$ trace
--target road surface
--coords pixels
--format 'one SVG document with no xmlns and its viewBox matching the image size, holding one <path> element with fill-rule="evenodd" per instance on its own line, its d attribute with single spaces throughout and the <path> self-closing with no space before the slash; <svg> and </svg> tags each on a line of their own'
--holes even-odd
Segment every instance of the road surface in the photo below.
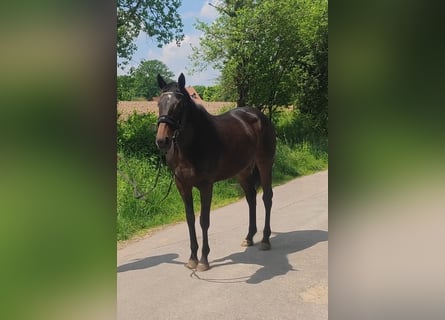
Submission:
<svg viewBox="0 0 445 320">
<path fill-rule="evenodd" d="M 247 233 L 248 213 L 245 199 L 231 205 L 212 211 L 209 233 L 210 252 L 209 256 L 210 270 L 203 272 L 189 270 L 184 266 L 190 255 L 187 223 L 169 226 L 118 250 L 117 257 L 117 318 L 122 320 L 155 319 L 163 320 L 176 319 L 212 320 L 227 319 L 257 320 L 262 319 L 328 319 L 328 172 L 324 171 L 309 176 L 298 178 L 284 185 L 275 187 L 271 219 L 271 251 L 260 251 L 258 247 L 264 222 L 264 209 L 260 193 L 257 202 L 257 218 L 258 232 L 255 237 L 255 245 L 247 248 L 239 246 Z M 196 218 L 198 241 L 201 247 L 199 220 Z"/>
</svg>

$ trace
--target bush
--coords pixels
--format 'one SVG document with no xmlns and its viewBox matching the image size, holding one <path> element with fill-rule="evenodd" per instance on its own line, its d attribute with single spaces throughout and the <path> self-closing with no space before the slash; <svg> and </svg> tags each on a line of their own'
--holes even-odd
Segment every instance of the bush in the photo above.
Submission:
<svg viewBox="0 0 445 320">
<path fill-rule="evenodd" d="M 275 125 L 278 138 L 284 142 L 285 144 L 292 145 L 300 144 L 307 141 L 313 144 L 318 144 L 325 139 L 327 142 L 327 137 L 325 137 L 318 132 L 314 127 L 314 123 L 310 116 L 306 114 L 302 114 L 298 109 L 291 111 L 282 111 L 278 116 L 275 121 Z"/>
<path fill-rule="evenodd" d="M 133 113 L 126 121 L 118 121 L 117 126 L 117 149 L 126 156 L 131 156 L 142 157 L 153 161 L 158 159 L 158 151 L 155 142 L 157 124 L 156 126 L 157 116 L 152 113 L 146 114 L 141 114 Z"/>
<path fill-rule="evenodd" d="M 295 177 L 312 173 L 327 168 L 328 158 L 328 139 L 314 127 L 314 123 L 310 116 L 302 113 L 297 109 L 291 111 L 287 110 L 283 110 L 278 113 L 274 119 L 278 143 L 277 148 L 276 157 L 273 175 L 276 182 L 283 182 Z"/>
<path fill-rule="evenodd" d="M 323 152 L 320 152 L 318 147 L 314 146 L 307 142 L 298 145 L 290 146 L 280 141 L 279 141 L 277 145 L 275 164 L 273 168 L 273 173 L 274 183 L 282 183 L 288 180 L 296 177 L 313 173 L 327 168 L 327 153 Z"/>
</svg>

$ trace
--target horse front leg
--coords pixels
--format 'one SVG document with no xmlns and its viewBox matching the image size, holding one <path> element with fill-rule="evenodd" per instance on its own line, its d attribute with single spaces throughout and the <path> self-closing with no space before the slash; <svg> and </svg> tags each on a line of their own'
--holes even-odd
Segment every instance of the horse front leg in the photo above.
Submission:
<svg viewBox="0 0 445 320">
<path fill-rule="evenodd" d="M 197 271 L 207 271 L 210 267 L 208 261 L 208 255 L 210 251 L 208 240 L 208 231 L 210 224 L 210 211 L 212 196 L 213 184 L 210 184 L 199 188 L 200 192 L 201 208 L 200 223 L 202 231 L 203 242 L 202 249 L 202 255 L 197 267 Z"/>
<path fill-rule="evenodd" d="M 198 264 L 198 256 L 197 258 L 198 245 L 195 228 L 195 215 L 193 205 L 192 188 L 186 188 L 179 183 L 179 181 L 176 181 L 178 189 L 180 193 L 184 203 L 189 233 L 191 254 L 188 262 L 185 266 L 191 269 L 195 269 Z"/>
</svg>

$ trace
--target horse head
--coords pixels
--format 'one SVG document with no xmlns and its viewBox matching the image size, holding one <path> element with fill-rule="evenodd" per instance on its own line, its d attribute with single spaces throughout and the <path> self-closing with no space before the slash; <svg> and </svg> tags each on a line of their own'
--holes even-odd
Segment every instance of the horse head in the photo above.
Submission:
<svg viewBox="0 0 445 320">
<path fill-rule="evenodd" d="M 158 101 L 159 115 L 157 123 L 158 126 L 156 138 L 156 143 L 159 149 L 165 152 L 169 150 L 181 126 L 181 122 L 184 108 L 185 97 L 191 99 L 185 89 L 185 76 L 181 73 L 177 82 L 166 83 L 162 76 L 158 74 L 157 78 L 159 87 L 162 90 Z"/>
</svg>

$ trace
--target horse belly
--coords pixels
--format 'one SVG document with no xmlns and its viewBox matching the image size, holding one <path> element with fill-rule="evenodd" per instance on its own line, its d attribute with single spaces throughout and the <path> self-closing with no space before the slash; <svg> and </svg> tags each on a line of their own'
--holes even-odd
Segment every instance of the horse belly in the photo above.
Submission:
<svg viewBox="0 0 445 320">
<path fill-rule="evenodd" d="M 233 177 L 250 167 L 253 167 L 254 161 L 254 152 L 246 152 L 249 150 L 242 150 L 244 151 L 234 152 L 229 154 L 225 154 L 219 163 L 218 168 L 216 171 L 218 173 L 216 177 L 216 181 L 227 179 Z"/>
</svg>

